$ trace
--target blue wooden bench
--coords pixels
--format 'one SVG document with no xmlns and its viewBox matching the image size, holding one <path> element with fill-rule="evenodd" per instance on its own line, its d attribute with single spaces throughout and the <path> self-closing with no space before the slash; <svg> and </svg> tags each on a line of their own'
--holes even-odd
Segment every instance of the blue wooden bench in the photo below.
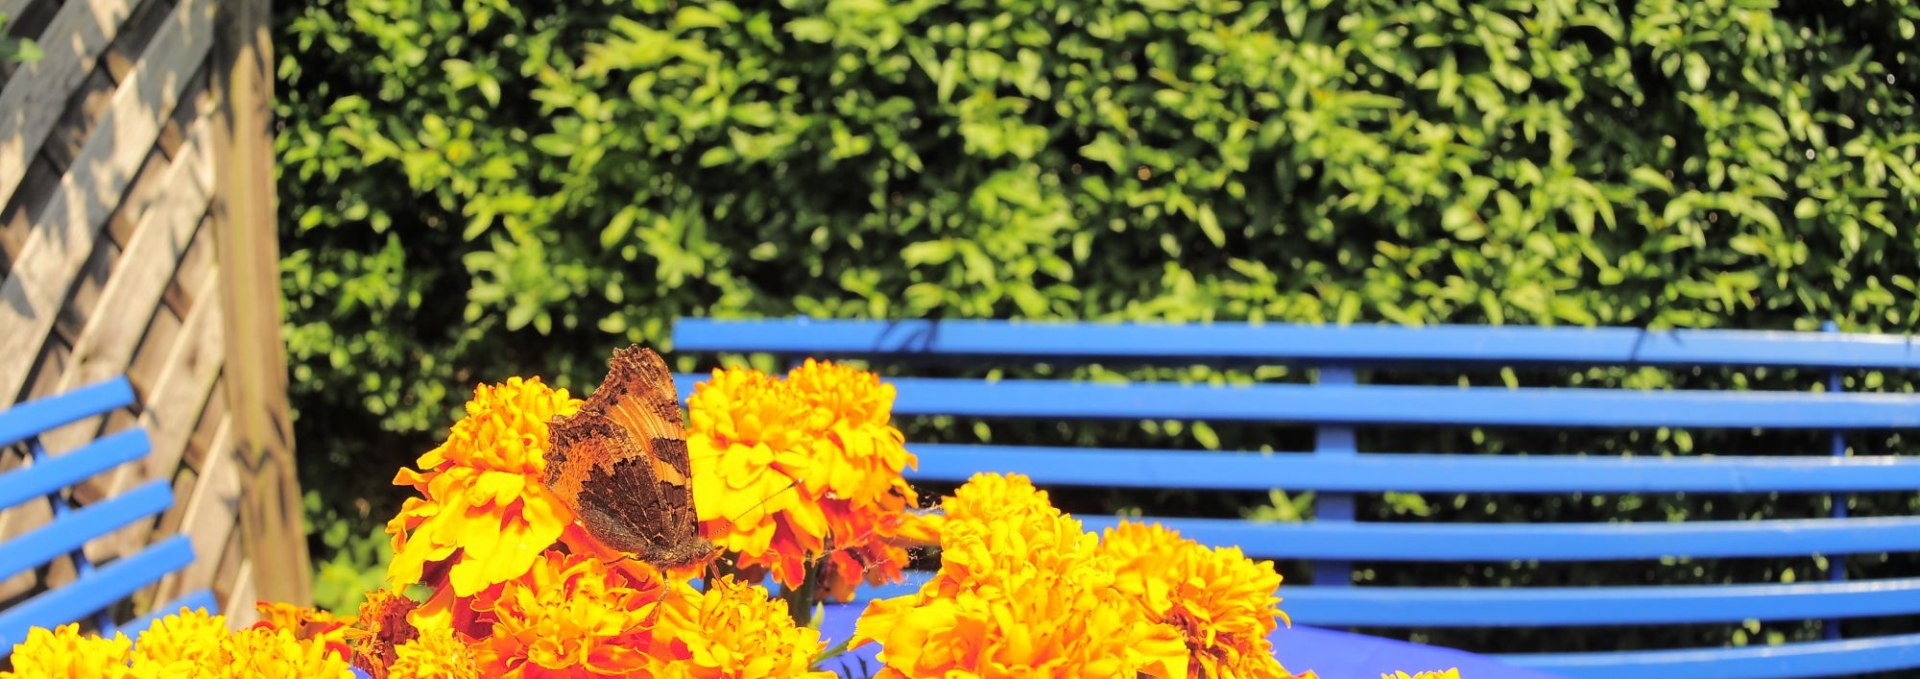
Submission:
<svg viewBox="0 0 1920 679">
<path fill-rule="evenodd" d="M 1023 324 L 993 321 L 678 320 L 673 351 L 860 358 L 877 365 L 1009 366 L 1024 363 L 1295 365 L 1314 369 L 1315 382 L 1212 387 L 1161 383 L 1099 384 L 1023 379 L 897 378 L 896 415 L 1107 420 L 1188 420 L 1298 423 L 1314 427 L 1314 449 L 1296 454 L 909 443 L 921 462 L 911 480 L 956 483 L 980 471 L 1022 472 L 1041 485 L 1255 491 L 1274 489 L 1316 491 L 1315 518 L 1301 523 L 1259 523 L 1230 519 L 1170 519 L 1163 522 L 1204 543 L 1240 545 L 1255 557 L 1313 561 L 1313 584 L 1284 587 L 1285 607 L 1296 622 L 1320 626 L 1562 628 L 1571 634 L 1606 635 L 1606 626 L 1825 620 L 1920 614 L 1920 577 L 1858 581 L 1610 587 L 1430 588 L 1351 585 L 1350 562 L 1558 562 L 1865 554 L 1920 552 L 1920 517 L 1849 518 L 1841 501 L 1831 517 L 1786 520 L 1522 524 L 1355 522 L 1353 494 L 1404 492 L 1539 494 L 1608 493 L 1843 494 L 1920 491 L 1920 457 L 1847 455 L 1846 431 L 1920 429 L 1920 394 L 1840 393 L 1841 371 L 1920 369 L 1920 347 L 1911 338 L 1827 333 L 1377 326 Z M 1479 427 L 1765 429 L 1814 430 L 1824 444 L 1801 455 L 1658 457 L 1358 452 L 1356 426 Z M 1510 663 L 1576 677 L 1793 677 L 1920 668 L 1920 634 L 1840 639 L 1830 638 L 1778 646 L 1502 655 Z M 1451 373 L 1490 367 L 1652 366 L 1669 369 L 1782 366 L 1828 375 L 1825 391 L 1735 391 L 1425 386 L 1359 383 L 1355 370 L 1373 368 Z M 1113 524 L 1113 517 L 1082 516 L 1090 530 Z M 703 375 L 679 376 L 683 397 Z"/>
<path fill-rule="evenodd" d="M 84 551 L 85 543 L 138 521 L 150 520 L 171 506 L 175 498 L 169 481 L 156 480 L 114 497 L 75 510 L 66 490 L 98 474 L 144 457 L 151 448 L 146 431 L 136 428 L 99 438 L 76 450 L 51 455 L 39 441 L 43 433 L 133 404 L 134 391 L 124 376 L 59 395 L 17 405 L 0 414 L 0 448 L 25 443 L 31 459 L 24 467 L 0 474 L 0 510 L 42 500 L 52 507 L 50 522 L 0 544 L 0 580 L 66 557 L 76 571 L 74 580 L 0 611 L 0 660 L 8 656 L 32 627 L 50 627 L 83 620 L 107 636 L 118 630 L 134 637 L 159 617 L 185 608 L 218 611 L 212 594 L 202 589 L 155 608 L 152 615 L 127 621 L 115 620 L 112 607 L 140 590 L 187 566 L 195 557 L 187 536 L 174 535 L 105 565 L 91 564 Z"/>
</svg>

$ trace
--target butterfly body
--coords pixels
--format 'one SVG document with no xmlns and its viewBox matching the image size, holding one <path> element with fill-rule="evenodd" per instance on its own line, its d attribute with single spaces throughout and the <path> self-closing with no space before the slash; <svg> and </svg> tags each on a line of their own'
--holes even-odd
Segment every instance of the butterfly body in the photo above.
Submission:
<svg viewBox="0 0 1920 679">
<path fill-rule="evenodd" d="M 607 378 L 574 415 L 558 418 L 551 424 L 545 483 L 574 513 L 588 532 L 604 545 L 666 570 L 708 563 L 718 551 L 700 535 L 691 482 L 691 465 L 674 384 L 663 360 L 651 350 L 631 347 L 615 351 Z"/>
</svg>

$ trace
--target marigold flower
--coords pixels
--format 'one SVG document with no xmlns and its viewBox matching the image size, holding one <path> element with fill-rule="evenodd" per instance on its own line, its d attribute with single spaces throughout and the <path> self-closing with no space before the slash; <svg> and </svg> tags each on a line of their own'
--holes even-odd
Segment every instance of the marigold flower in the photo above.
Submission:
<svg viewBox="0 0 1920 679">
<path fill-rule="evenodd" d="M 178 613 L 159 619 L 140 634 L 137 645 L 131 653 L 136 676 L 201 676 L 223 672 L 232 664 L 231 640 L 224 616 L 210 615 L 203 609 L 183 610 Z"/>
<path fill-rule="evenodd" d="M 680 588 L 667 597 L 655 635 L 654 670 L 655 678 L 682 677 L 708 679 L 814 678 L 833 679 L 834 673 L 809 671 L 809 664 L 824 648 L 817 630 L 796 626 L 784 603 L 770 598 L 766 589 L 724 576 L 713 581 L 704 593 Z"/>
<path fill-rule="evenodd" d="M 450 628 L 434 628 L 422 632 L 415 638 L 399 645 L 394 650 L 394 659 L 388 667 L 388 678 L 393 679 L 478 679 L 482 678 L 473 648 Z"/>
<path fill-rule="evenodd" d="M 417 603 L 387 588 L 369 593 L 360 608 L 355 623 L 348 636 L 353 650 L 354 665 L 366 671 L 372 679 L 387 679 L 390 666 L 396 659 L 397 648 L 418 636 L 418 631 L 408 620 L 408 616 L 417 607 Z"/>
<path fill-rule="evenodd" d="M 1404 671 L 1398 671 L 1393 674 L 1383 674 L 1381 679 L 1461 679 L 1457 667 L 1443 671 L 1425 671 L 1410 675 Z"/>
<path fill-rule="evenodd" d="M 348 620 L 343 620 L 326 611 L 277 602 L 256 602 L 256 609 L 262 618 L 251 627 L 257 629 L 289 631 L 297 640 L 305 641 L 312 640 L 344 658 L 350 655 Z"/>
<path fill-rule="evenodd" d="M 1189 655 L 1188 677 L 1197 678 L 1279 679 L 1292 676 L 1274 657 L 1268 636 L 1285 617 L 1274 594 L 1282 579 L 1270 562 L 1248 560 L 1238 548 L 1209 549 L 1161 526 L 1124 522 L 1104 534 L 1099 552 L 1116 576 L 1116 587 L 1145 607 L 1149 620 L 1169 624 L 1182 632 Z"/>
<path fill-rule="evenodd" d="M 854 645 L 878 642 L 884 647 L 879 656 L 889 677 L 972 676 L 1082 676 L 1131 677 L 1139 674 L 1170 679 L 1188 675 L 1187 652 L 1180 632 L 1172 626 L 1147 619 L 1143 608 L 1120 589 L 1098 553 L 1098 538 L 1083 531 L 1079 522 L 1051 507 L 1023 476 L 977 475 L 945 502 L 946 518 L 941 535 L 943 562 L 940 571 L 916 594 L 873 602 L 855 626 Z"/>
<path fill-rule="evenodd" d="M 899 430 L 889 423 L 894 391 L 874 374 L 838 364 L 810 361 L 780 379 L 745 367 L 718 370 L 689 397 L 688 446 L 694 470 L 695 499 L 705 538 L 736 555 L 736 564 L 749 573 L 765 570 L 786 587 L 800 587 L 815 564 L 828 592 L 846 599 L 859 581 L 897 581 L 908 554 L 892 538 L 906 525 L 901 515 L 918 500 L 901 471 L 915 463 Z"/>
<path fill-rule="evenodd" d="M 501 384 L 477 386 L 473 399 L 466 404 L 466 416 L 454 425 L 447 441 L 418 458 L 419 472 L 402 468 L 393 483 L 412 486 L 422 497 L 409 498 L 388 526 L 395 553 L 388 570 L 388 585 L 400 588 L 420 581 L 426 563 L 452 559 L 448 580 L 457 596 L 468 597 L 491 585 L 519 578 L 560 535 L 574 517 L 543 484 L 549 422 L 555 417 L 575 413 L 581 404 L 563 389 L 553 390 L 537 379 L 515 378 Z"/>
<path fill-rule="evenodd" d="M 112 640 L 80 633 L 78 624 L 71 623 L 52 629 L 32 628 L 24 641 L 16 645 L 10 657 L 12 672 L 0 672 L 0 679 L 37 679 L 43 677 L 60 677 L 118 679 L 130 676 L 130 670 L 127 664 L 131 654 L 131 641 L 123 634 L 116 634 Z"/>
<path fill-rule="evenodd" d="M 334 677 L 343 679 L 352 676 L 351 668 L 342 654 L 319 639 L 299 639 L 292 630 L 257 626 L 233 634 L 231 646 L 233 662 L 224 676 L 236 678 L 275 677 Z"/>
<path fill-rule="evenodd" d="M 549 551 L 521 577 L 486 590 L 472 602 L 473 611 L 493 621 L 490 632 L 477 643 L 476 658 L 484 676 L 509 678 L 558 676 L 573 677 L 628 676 L 646 665 L 652 622 L 666 584 L 656 576 L 650 581 L 636 582 L 611 569 L 598 559 Z"/>
</svg>

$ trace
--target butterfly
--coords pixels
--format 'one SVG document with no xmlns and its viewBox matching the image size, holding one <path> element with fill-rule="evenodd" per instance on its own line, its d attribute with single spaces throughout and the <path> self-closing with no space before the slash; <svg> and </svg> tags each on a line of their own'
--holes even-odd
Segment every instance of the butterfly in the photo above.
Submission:
<svg viewBox="0 0 1920 679">
<path fill-rule="evenodd" d="M 632 346 L 614 351 L 606 378 L 574 415 L 556 418 L 550 426 L 545 483 L 575 515 L 590 535 L 604 545 L 666 570 L 711 563 L 719 552 L 701 536 L 690 478 L 692 471 L 676 390 L 664 360 L 653 350 Z"/>
</svg>

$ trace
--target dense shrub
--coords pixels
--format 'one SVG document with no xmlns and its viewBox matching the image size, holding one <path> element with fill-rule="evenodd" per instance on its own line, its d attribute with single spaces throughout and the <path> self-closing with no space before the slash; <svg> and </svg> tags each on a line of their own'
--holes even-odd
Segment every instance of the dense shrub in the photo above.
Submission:
<svg viewBox="0 0 1920 679">
<path fill-rule="evenodd" d="M 503 0 L 338 0 L 278 6 L 281 193 L 289 335 L 305 477 L 327 517 L 382 516 L 385 473 L 424 448 L 475 382 L 534 372 L 583 389 L 615 343 L 665 343 L 673 316 L 815 315 L 1695 326 L 1913 331 L 1919 262 L 1920 52 L 1912 50 L 1920 8 L 1901 2 L 1706 1 L 1173 2 L 788 0 L 778 3 L 587 2 L 518 7 Z M 1663 430 L 1606 444 L 1622 450 L 1686 452 L 1692 437 Z M 1482 500 L 1399 498 L 1373 511 L 1447 512 Z M 1203 444 L 1259 447 L 1264 430 L 1207 431 Z M 1777 569 L 1718 571 L 1682 563 L 1669 570 L 1700 577 L 1778 577 Z M 1641 512 L 1716 515 L 1696 502 L 1655 498 Z M 1555 506 L 1507 502 L 1505 516 L 1564 517 Z M 1644 506 L 1636 498 L 1592 502 L 1602 516 Z M 1191 436 L 1192 431 L 1149 424 L 1136 440 Z M 1444 577 L 1504 578 L 1474 566 Z M 1468 447 L 1502 449 L 1477 433 Z"/>
</svg>

